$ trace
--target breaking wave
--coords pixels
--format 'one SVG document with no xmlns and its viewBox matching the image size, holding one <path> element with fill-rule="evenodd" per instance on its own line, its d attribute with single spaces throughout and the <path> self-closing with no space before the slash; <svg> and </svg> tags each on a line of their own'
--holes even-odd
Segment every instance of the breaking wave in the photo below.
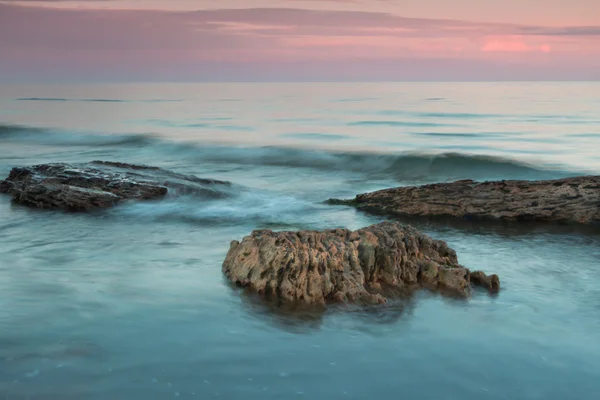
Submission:
<svg viewBox="0 0 600 400">
<path fill-rule="evenodd" d="M 193 149 L 181 149 L 181 152 L 192 151 L 197 159 L 206 162 L 298 168 L 310 168 L 328 171 L 351 172 L 363 174 L 373 178 L 389 178 L 401 181 L 430 181 L 456 179 L 550 179 L 574 175 L 570 171 L 542 165 L 532 165 L 515 160 L 492 156 L 455 153 L 428 154 L 424 153 L 403 153 L 389 154 L 350 152 L 343 153 L 292 148 L 270 147 L 253 148 L 217 147 L 212 146 Z"/>
<path fill-rule="evenodd" d="M 117 146 L 121 149 L 135 149 L 154 159 L 169 158 L 184 159 L 194 163 L 226 164 L 235 165 L 315 169 L 325 171 L 347 172 L 375 179 L 393 179 L 398 181 L 415 182 L 439 181 L 457 179 L 549 179 L 565 177 L 580 173 L 569 168 L 550 164 L 532 164 L 512 159 L 495 156 L 470 154 L 457 152 L 431 153 L 404 152 L 394 153 L 350 152 L 338 152 L 288 147 L 245 147 L 185 142 L 171 142 L 149 135 L 86 135 L 73 132 L 18 126 L 0 125 L 0 140 L 8 140 L 50 145 L 81 146 Z"/>
</svg>

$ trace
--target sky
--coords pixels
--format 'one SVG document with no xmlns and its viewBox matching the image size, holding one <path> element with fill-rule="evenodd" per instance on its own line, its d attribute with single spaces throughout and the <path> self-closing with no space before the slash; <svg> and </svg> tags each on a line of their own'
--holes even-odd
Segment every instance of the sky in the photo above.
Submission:
<svg viewBox="0 0 600 400">
<path fill-rule="evenodd" d="M 0 0 L 0 81 L 423 81 L 536 80 L 600 80 L 600 0 L 77 0 Z"/>
</svg>

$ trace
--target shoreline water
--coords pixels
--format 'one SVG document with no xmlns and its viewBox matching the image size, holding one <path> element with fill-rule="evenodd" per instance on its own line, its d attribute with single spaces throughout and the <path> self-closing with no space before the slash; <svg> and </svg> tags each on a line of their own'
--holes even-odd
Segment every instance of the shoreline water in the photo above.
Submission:
<svg viewBox="0 0 600 400">
<path fill-rule="evenodd" d="M 504 287 L 499 297 L 477 296 L 466 304 L 421 292 L 411 300 L 378 310 L 331 310 L 320 316 L 279 314 L 232 289 L 222 277 L 221 265 L 231 242 L 258 228 L 295 230 L 343 227 L 353 230 L 388 219 L 347 208 L 320 204 L 327 198 L 347 198 L 373 190 L 457 178 L 510 178 L 541 179 L 580 170 L 599 173 L 597 123 L 577 123 L 580 116 L 594 120 L 595 87 L 544 84 L 500 85 L 396 85 L 285 85 L 271 85 L 260 94 L 251 85 L 171 86 L 97 87 L 27 88 L 2 92 L 1 125 L 53 127 L 53 131 L 0 133 L 0 175 L 5 178 L 12 166 L 56 162 L 85 162 L 97 159 L 154 165 L 178 172 L 234 182 L 241 190 L 231 199 L 205 204 L 186 197 L 149 204 L 128 204 L 95 216 L 30 210 L 10 204 L 10 199 L 0 195 L 0 308 L 0 393 L 15 397 L 76 399 L 201 397 L 237 399 L 259 396 L 266 399 L 297 397 L 355 399 L 375 396 L 442 397 L 450 392 L 463 399 L 592 398 L 600 389 L 598 333 L 600 317 L 599 265 L 600 236 L 568 228 L 553 229 L 406 220 L 422 232 L 449 243 L 466 267 L 498 273 Z M 389 154 L 403 154 L 416 144 L 434 153 L 450 151 L 471 156 L 436 158 L 371 154 L 376 142 L 392 143 L 381 147 Z M 26 97 L 129 100 L 183 99 L 179 102 L 110 102 L 14 101 Z M 350 122 L 375 120 L 435 123 L 436 117 L 453 126 L 426 127 L 383 125 L 348 126 Z M 311 133 L 337 136 L 294 138 L 312 149 L 280 148 L 278 136 Z M 408 109 L 423 114 L 454 113 L 454 117 L 373 115 L 383 111 Z M 334 154 L 323 149 L 324 143 L 333 148 L 356 145 L 361 155 Z M 223 139 L 236 146 L 206 146 L 208 139 Z M 159 132 L 150 139 L 112 135 L 118 133 L 145 134 Z M 519 160 L 516 164 L 488 160 L 497 155 Z M 557 123 L 540 115 L 573 116 Z M 497 115 L 525 115 L 518 120 L 495 119 Z M 546 162 L 523 167 L 533 156 Z M 206 124 L 212 126 L 172 127 L 176 125 Z M 199 118 L 232 118 L 208 121 Z"/>
</svg>

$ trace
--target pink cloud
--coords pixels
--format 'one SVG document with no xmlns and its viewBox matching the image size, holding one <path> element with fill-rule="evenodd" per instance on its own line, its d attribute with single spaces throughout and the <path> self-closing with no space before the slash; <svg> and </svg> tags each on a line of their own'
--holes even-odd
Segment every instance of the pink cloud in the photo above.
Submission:
<svg viewBox="0 0 600 400">
<path fill-rule="evenodd" d="M 240 65 L 259 65 L 271 75 L 303 72 L 300 68 L 289 67 L 291 63 L 311 65 L 315 70 L 336 77 L 347 76 L 331 68 L 353 69 L 358 76 L 357 60 L 364 61 L 364 78 L 422 76 L 420 69 L 413 65 L 427 66 L 429 73 L 444 76 L 477 76 L 466 67 L 486 65 L 485 71 L 492 77 L 505 71 L 501 63 L 518 61 L 525 77 L 528 69 L 539 71 L 541 58 L 545 68 L 578 77 L 587 75 L 577 72 L 575 68 L 586 68 L 598 75 L 600 59 L 599 29 L 595 27 L 558 27 L 526 26 L 425 18 L 408 18 L 388 13 L 275 8 L 219 9 L 192 11 L 93 9 L 65 9 L 8 5 L 0 1 L 0 79 L 25 71 L 42 74 L 59 70 L 66 75 L 72 73 L 93 75 L 109 70 L 113 75 L 150 72 L 168 77 L 195 76 L 205 80 L 221 71 L 206 65 L 219 62 L 219 69 L 238 71 L 241 80 L 249 72 Z M 572 61 L 574 56 L 585 61 L 575 65 Z"/>
<path fill-rule="evenodd" d="M 528 52 L 536 49 L 526 43 L 519 37 L 505 37 L 503 38 L 497 38 L 489 40 L 485 43 L 481 50 L 485 52 Z"/>
<path fill-rule="evenodd" d="M 481 48 L 481 51 L 486 52 L 520 53 L 537 52 L 549 53 L 553 50 L 550 45 L 545 43 L 543 44 L 531 44 L 531 41 L 525 41 L 522 36 L 506 36 L 504 37 L 499 37 L 489 38 Z"/>
</svg>

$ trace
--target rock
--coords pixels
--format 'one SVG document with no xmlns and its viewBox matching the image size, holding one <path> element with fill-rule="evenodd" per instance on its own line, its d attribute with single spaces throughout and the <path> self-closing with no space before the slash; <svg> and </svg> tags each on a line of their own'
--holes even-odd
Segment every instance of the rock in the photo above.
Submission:
<svg viewBox="0 0 600 400">
<path fill-rule="evenodd" d="M 470 273 L 470 279 L 472 283 L 483 287 L 487 289 L 492 293 L 497 293 L 500 289 L 500 281 L 498 276 L 494 274 L 487 276 L 484 272 L 480 271 L 475 271 Z"/>
<path fill-rule="evenodd" d="M 435 240 L 411 227 L 394 222 L 385 222 L 355 231 L 336 229 L 321 231 L 275 232 L 268 230 L 257 230 L 239 242 L 233 240 L 223 265 L 223 271 L 226 277 L 235 284 L 281 302 L 298 302 L 321 305 L 333 302 L 376 304 L 385 303 L 388 297 L 405 295 L 421 287 L 464 298 L 470 294 L 470 271 L 458 263 L 456 254 L 444 241 Z"/>
<path fill-rule="evenodd" d="M 402 216 L 443 217 L 453 217 L 472 220 L 535 221 L 563 223 L 600 224 L 600 176 L 584 176 L 557 180 L 535 181 L 495 181 L 478 183 L 471 180 L 463 180 L 450 183 L 443 183 L 420 186 L 392 188 L 359 195 L 353 200 L 329 200 L 329 204 L 350 205 L 362 210 Z"/>
<path fill-rule="evenodd" d="M 209 198 L 223 197 L 227 193 L 222 189 L 231 186 L 229 182 L 204 179 L 193 176 L 180 174 L 154 167 L 102 161 L 94 161 L 90 163 L 78 164 L 69 164 L 59 163 L 13 168 L 8 177 L 4 181 L 0 181 L 0 193 L 10 194 L 16 203 L 36 208 L 57 209 L 72 211 L 86 211 L 111 207 L 129 200 L 152 200 L 164 198 L 168 193 L 197 195 Z"/>
</svg>

